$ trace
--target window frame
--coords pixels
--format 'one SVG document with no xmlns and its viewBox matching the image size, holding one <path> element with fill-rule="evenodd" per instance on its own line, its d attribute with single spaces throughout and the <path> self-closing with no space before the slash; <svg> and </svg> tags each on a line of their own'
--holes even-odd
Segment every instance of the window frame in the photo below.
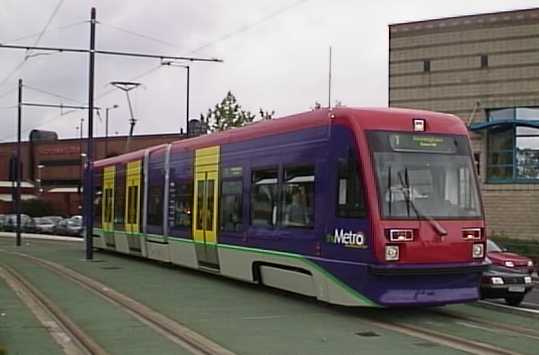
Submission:
<svg viewBox="0 0 539 355">
<path fill-rule="evenodd" d="M 250 180 L 249 203 L 249 226 L 257 228 L 270 229 L 276 229 L 279 225 L 279 220 L 280 190 L 280 185 L 282 170 L 280 165 L 272 165 L 270 166 L 263 166 L 250 169 Z M 276 186 L 274 199 L 277 208 L 275 221 L 272 225 L 268 226 L 253 223 L 254 205 L 253 193 L 255 185 L 254 180 L 254 173 L 258 171 L 263 171 L 265 170 L 267 171 L 272 170 L 276 171 L 276 180 L 275 186 Z"/>
<path fill-rule="evenodd" d="M 193 226 L 193 216 L 194 188 L 195 178 L 180 178 L 173 181 L 174 185 L 174 218 L 171 224 L 169 220 L 169 228 L 179 230 L 191 230 Z M 186 200 L 191 211 L 190 216 L 190 225 L 178 224 L 176 223 L 177 211 L 178 202 L 185 202 Z M 183 191 L 179 186 L 188 186 L 187 193 L 182 193 Z"/>
<path fill-rule="evenodd" d="M 219 189 L 220 187 L 219 202 L 219 232 L 230 233 L 238 233 L 244 230 L 244 215 L 243 211 L 244 205 L 244 187 L 243 174 L 238 176 L 224 177 L 221 178 Z M 223 223 L 225 219 L 224 216 L 224 198 L 228 196 L 238 196 L 238 193 L 224 193 L 223 185 L 227 183 L 239 183 L 240 185 L 238 213 L 239 212 L 239 230 L 233 230 L 225 229 L 225 225 Z"/>
<path fill-rule="evenodd" d="M 354 152 L 351 147 L 346 151 L 346 156 L 336 158 L 336 174 L 335 179 L 336 183 L 335 210 L 335 218 L 352 219 L 359 219 L 367 217 L 367 203 L 365 199 L 365 189 L 361 172 L 359 164 L 360 162 L 358 156 L 358 154 Z M 346 215 L 340 213 L 340 203 L 339 205 L 340 191 L 341 170 L 340 161 L 341 159 L 345 159 L 347 164 L 353 161 L 353 165 L 351 168 L 355 170 L 358 182 L 358 186 L 361 191 L 361 195 L 362 209 L 358 215 L 354 215 L 350 213 Z"/>
<path fill-rule="evenodd" d="M 518 134 L 518 127 L 528 127 L 518 123 L 524 121 L 536 124 L 539 124 L 539 106 L 523 106 L 521 107 L 506 107 L 486 110 L 487 121 L 490 122 L 503 121 L 508 122 L 511 126 L 507 129 L 511 131 L 512 139 L 511 149 L 504 149 L 493 152 L 491 149 L 491 132 L 487 131 L 486 144 L 486 183 L 492 184 L 539 183 L 539 178 L 534 178 L 518 177 L 518 167 L 517 150 L 518 146 L 517 139 L 520 138 L 531 137 L 536 138 L 539 142 L 539 128 L 535 128 L 538 130 L 538 134 Z M 500 153 L 511 154 L 511 164 L 491 164 L 491 153 Z M 511 168 L 511 178 L 496 178 L 490 175 L 490 169 L 496 167 L 507 168 Z M 526 119 L 519 119 L 518 114 L 519 109 L 532 109 L 537 110 L 538 116 L 536 120 Z M 512 117 L 500 119 L 492 116 L 495 113 L 503 110 L 512 110 Z"/>
<path fill-rule="evenodd" d="M 279 181 L 279 204 L 277 214 L 278 226 L 285 229 L 307 229 L 311 230 L 314 229 L 316 220 L 315 216 L 316 210 L 316 203 L 315 205 L 316 197 L 316 164 L 313 163 L 309 164 L 297 164 L 283 165 L 281 168 L 282 172 L 281 174 L 281 178 Z M 287 169 L 293 169 L 296 168 L 312 168 L 312 173 L 313 181 L 309 183 L 312 184 L 312 202 L 311 213 L 312 219 L 308 225 L 296 225 L 284 224 L 285 208 L 285 203 L 286 199 L 285 195 L 286 191 L 285 186 L 293 183 L 285 181 L 285 173 Z"/>
</svg>

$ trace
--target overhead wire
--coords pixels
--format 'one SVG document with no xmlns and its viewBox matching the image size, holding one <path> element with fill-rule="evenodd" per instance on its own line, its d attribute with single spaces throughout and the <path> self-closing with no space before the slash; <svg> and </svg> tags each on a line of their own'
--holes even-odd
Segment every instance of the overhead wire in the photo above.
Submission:
<svg viewBox="0 0 539 355">
<path fill-rule="evenodd" d="M 294 8 L 305 2 L 310 0 L 299 0 L 287 6 L 282 7 L 253 23 L 243 26 L 220 37 L 188 52 L 190 54 L 198 52 L 204 49 L 226 40 L 238 34 L 247 32 L 253 28 L 274 18 L 293 8 Z"/>
<path fill-rule="evenodd" d="M 38 37 L 32 46 L 36 46 L 39 43 L 43 36 L 46 32 L 49 26 L 58 12 L 60 8 L 64 1 L 65 0 L 59 0 L 58 4 L 53 11 L 46 24 L 38 36 Z M 30 57 L 28 56 L 31 54 L 31 50 L 27 50 L 26 54 L 22 61 L 0 82 L 0 88 L 17 72 L 22 68 Z"/>
<path fill-rule="evenodd" d="M 63 30 L 83 24 L 89 22 L 89 20 L 83 20 L 85 21 L 80 21 L 56 27 L 48 30 L 48 32 L 55 31 L 59 31 Z M 40 35 L 42 31 L 41 31 L 33 33 L 8 40 L 1 41 L 7 43 L 11 43 L 16 42 L 27 39 L 30 39 Z"/>
<path fill-rule="evenodd" d="M 0 94 L 0 99 L 1 99 L 8 96 L 17 90 L 18 89 L 15 88 L 11 89 L 7 91 L 2 94 Z"/>
<path fill-rule="evenodd" d="M 58 94 L 48 91 L 30 86 L 24 83 L 23 87 L 32 91 L 38 92 L 49 96 L 61 99 L 72 102 L 80 103 L 81 104 L 85 104 L 80 100 L 75 99 L 62 95 Z"/>
<path fill-rule="evenodd" d="M 115 29 L 115 30 L 129 34 L 136 37 L 141 38 L 155 42 L 170 47 L 178 49 L 182 49 L 181 47 L 176 44 L 154 37 L 144 34 L 131 30 L 119 27 L 119 26 L 114 25 L 100 21 L 99 20 L 98 24 Z"/>
<path fill-rule="evenodd" d="M 205 44 L 194 49 L 188 52 L 190 54 L 195 53 L 212 46 L 220 42 L 227 40 L 236 35 L 244 33 L 261 24 L 265 23 L 291 9 L 296 7 L 310 0 L 299 0 L 290 5 L 279 8 L 266 16 L 255 22 L 241 27 Z M 98 22 L 98 23 L 132 35 L 166 45 L 172 47 L 181 48 L 172 43 L 130 30 L 106 23 Z M 163 67 L 160 64 L 144 72 L 129 79 L 129 81 L 140 79 L 149 75 Z M 112 93 L 117 89 L 112 88 L 97 95 L 96 99 L 102 98 Z M 40 127 L 57 119 L 66 114 L 61 114 L 43 122 L 36 127 Z M 46 26 L 48 26 L 57 12 L 64 0 L 60 0 L 58 5 Z M 24 60 L 15 70 L 19 69 L 20 65 L 22 67 L 28 58 L 28 53 Z M 34 46 L 38 43 L 42 36 L 42 34 L 40 34 Z M 69 25 L 69 27 L 80 24 L 80 22 Z M 0 88 L 6 80 L 5 78 L 0 84 Z M 11 137 L 9 137 L 1 140 L 3 141 Z M 7 79 L 12 75 L 14 74 L 10 74 Z M 86 20 L 81 23 L 87 22 Z M 28 132 L 29 130 L 24 131 Z"/>
<path fill-rule="evenodd" d="M 299 0 L 287 6 L 282 7 L 257 21 L 251 24 L 243 26 L 236 30 L 228 33 L 215 40 L 209 42 L 188 52 L 190 54 L 194 53 L 228 39 L 240 33 L 244 33 L 257 26 L 268 21 L 297 6 L 310 0 Z M 144 38 L 173 47 L 179 48 L 179 47 L 169 42 L 163 41 L 159 39 L 133 31 L 124 29 L 113 25 L 101 22 L 97 22 L 100 24 L 111 27 L 116 29 L 139 37 Z M 132 78 L 128 81 L 136 80 L 146 76 L 152 73 L 163 66 L 159 65 L 158 66 Z M 114 91 L 114 89 L 110 89 L 96 96 L 99 98 L 106 96 Z"/>
<path fill-rule="evenodd" d="M 34 129 L 42 127 L 68 114 L 79 111 L 81 110 L 72 110 L 70 111 L 64 112 L 50 118 L 41 122 L 37 125 L 32 128 L 25 129 L 21 130 L 21 135 L 24 135 L 30 132 Z M 16 137 L 16 136 L 17 135 L 13 134 L 0 139 L 0 142 L 4 142 Z"/>
</svg>

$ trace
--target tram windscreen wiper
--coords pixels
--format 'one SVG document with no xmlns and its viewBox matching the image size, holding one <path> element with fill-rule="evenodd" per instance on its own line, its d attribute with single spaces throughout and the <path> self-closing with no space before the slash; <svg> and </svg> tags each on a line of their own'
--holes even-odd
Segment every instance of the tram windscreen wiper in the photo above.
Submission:
<svg viewBox="0 0 539 355">
<path fill-rule="evenodd" d="M 393 200 L 392 192 L 392 188 L 391 167 L 392 166 L 388 165 L 388 192 L 389 196 L 388 209 L 389 216 L 393 215 L 392 214 L 392 198 Z"/>
<path fill-rule="evenodd" d="M 402 188 L 402 192 L 404 196 L 407 206 L 408 217 L 409 215 L 409 209 L 411 205 L 418 218 L 424 218 L 429 221 L 429 222 L 433 228 L 440 236 L 444 236 L 448 234 L 447 230 L 437 221 L 431 216 L 422 212 L 411 198 L 411 189 L 409 185 L 408 170 L 409 169 L 405 168 L 405 174 L 404 179 L 400 170 L 398 174 L 399 178 Z"/>
</svg>

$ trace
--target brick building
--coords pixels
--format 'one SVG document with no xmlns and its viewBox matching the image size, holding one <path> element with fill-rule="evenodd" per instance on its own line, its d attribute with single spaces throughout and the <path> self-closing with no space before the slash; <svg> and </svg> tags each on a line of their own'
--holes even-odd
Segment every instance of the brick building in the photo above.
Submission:
<svg viewBox="0 0 539 355">
<path fill-rule="evenodd" d="M 37 135 L 31 133 L 30 140 L 22 143 L 21 156 L 23 174 L 22 178 L 23 182 L 22 200 L 41 198 L 49 202 L 53 205 L 55 212 L 64 215 L 80 214 L 81 196 L 80 191 L 83 161 L 85 157 L 86 140 L 74 139 L 57 140 L 55 134 Z M 12 209 L 12 184 L 9 180 L 9 160 L 16 150 L 16 143 L 1 143 L 0 148 L 0 213 L 10 213 Z M 106 157 L 121 154 L 126 152 L 128 137 L 124 136 L 109 137 L 107 141 L 103 138 L 95 138 L 95 159 L 102 159 Z M 129 146 L 129 151 L 137 150 L 152 146 L 175 141 L 186 137 L 180 134 L 159 134 L 157 135 L 141 135 L 132 137 Z"/>
<path fill-rule="evenodd" d="M 472 138 L 474 156 L 480 177 L 489 235 L 539 240 L 539 8 L 394 24 L 389 26 L 389 106 L 424 109 L 452 113 L 462 118 L 469 126 Z"/>
</svg>

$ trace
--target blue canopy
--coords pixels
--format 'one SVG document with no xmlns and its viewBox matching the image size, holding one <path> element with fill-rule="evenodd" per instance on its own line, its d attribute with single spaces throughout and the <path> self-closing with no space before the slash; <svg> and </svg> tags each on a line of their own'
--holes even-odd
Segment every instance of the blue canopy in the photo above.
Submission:
<svg viewBox="0 0 539 355">
<path fill-rule="evenodd" d="M 539 128 L 539 121 L 520 120 L 510 119 L 505 120 L 496 120 L 485 122 L 479 122 L 471 124 L 469 128 L 472 131 L 477 131 L 487 129 L 512 125 L 517 126 L 522 126 L 534 128 Z"/>
</svg>

